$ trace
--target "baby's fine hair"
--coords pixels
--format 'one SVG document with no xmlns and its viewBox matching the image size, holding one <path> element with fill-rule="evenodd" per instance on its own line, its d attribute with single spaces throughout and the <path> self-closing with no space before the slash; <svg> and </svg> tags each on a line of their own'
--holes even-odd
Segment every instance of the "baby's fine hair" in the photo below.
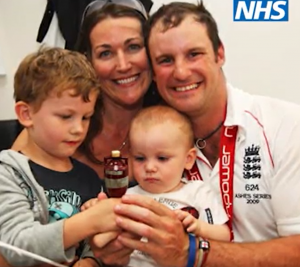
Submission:
<svg viewBox="0 0 300 267">
<path fill-rule="evenodd" d="M 183 114 L 172 108 L 168 106 L 162 105 L 154 106 L 142 109 L 134 118 L 131 123 L 129 134 L 130 137 L 130 131 L 133 130 L 135 126 L 141 126 L 146 129 L 152 127 L 156 125 L 162 124 L 168 121 L 172 123 L 175 127 L 179 128 L 182 132 L 182 139 L 186 138 L 190 147 L 194 147 L 194 137 L 193 132 L 192 125 L 189 119 Z"/>
<path fill-rule="evenodd" d="M 94 70 L 93 68 L 85 56 L 79 53 L 60 48 L 47 48 L 43 47 L 36 52 L 30 54 L 25 57 L 20 64 L 14 76 L 14 97 L 16 102 L 21 101 L 33 105 L 35 110 L 38 111 L 42 104 L 46 99 L 50 93 L 55 92 L 59 97 L 63 91 L 71 89 L 74 90 L 74 96 L 82 96 L 83 101 L 88 102 L 90 93 L 93 92 L 100 92 L 100 86 Z"/>
</svg>

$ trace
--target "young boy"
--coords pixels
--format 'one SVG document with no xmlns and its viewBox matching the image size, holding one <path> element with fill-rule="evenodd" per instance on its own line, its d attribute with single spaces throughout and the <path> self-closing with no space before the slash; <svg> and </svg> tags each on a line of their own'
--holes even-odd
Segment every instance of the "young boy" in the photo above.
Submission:
<svg viewBox="0 0 300 267">
<path fill-rule="evenodd" d="M 218 197 L 208 186 L 201 181 L 188 181 L 183 178 L 183 173 L 185 169 L 191 169 L 196 158 L 196 151 L 193 146 L 194 142 L 192 127 L 190 122 L 186 117 L 170 107 L 164 106 L 155 106 L 142 110 L 133 120 L 130 129 L 129 135 L 131 162 L 134 176 L 139 185 L 128 189 L 126 194 L 141 194 L 150 196 L 175 211 L 182 222 L 187 231 L 203 238 L 229 241 L 230 237 L 230 231 L 226 224 L 228 218 Z M 134 251 L 131 256 L 129 266 L 156 266 L 155 262 L 149 257 L 138 251 Z"/>
<path fill-rule="evenodd" d="M 28 131 L 28 143 L 21 151 L 17 152 L 11 150 L 1 151 L 0 158 L 0 234 L 2 241 L 42 256 L 57 262 L 71 262 L 76 256 L 83 257 L 90 256 L 80 261 L 80 266 L 99 266 L 91 253 L 83 254 L 83 240 L 89 236 L 100 231 L 96 226 L 99 216 L 95 213 L 78 213 L 82 203 L 95 196 L 102 190 L 102 182 L 91 168 L 71 158 L 74 153 L 85 137 L 88 129 L 90 118 L 93 114 L 95 103 L 99 93 L 99 85 L 93 69 L 83 55 L 73 52 L 58 48 L 43 49 L 26 57 L 21 63 L 16 73 L 14 82 L 15 110 L 19 121 Z M 6 249 L 1 249 L 1 253 L 9 264 L 13 266 L 32 266 L 41 263 Z"/>
</svg>

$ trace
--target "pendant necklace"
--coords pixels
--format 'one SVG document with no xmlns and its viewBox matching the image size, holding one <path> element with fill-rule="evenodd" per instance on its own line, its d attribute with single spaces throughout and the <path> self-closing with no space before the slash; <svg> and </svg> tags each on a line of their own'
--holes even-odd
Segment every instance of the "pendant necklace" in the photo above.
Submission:
<svg viewBox="0 0 300 267">
<path fill-rule="evenodd" d="M 120 152 L 123 148 L 124 148 L 127 143 L 128 139 L 128 135 L 127 135 L 125 140 L 123 142 L 119 149 Z"/>
<path fill-rule="evenodd" d="M 200 150 L 204 149 L 206 146 L 206 142 L 207 144 L 206 140 L 213 136 L 222 126 L 223 124 L 223 120 L 215 129 L 206 136 L 204 138 L 200 138 L 196 139 L 195 143 L 196 147 Z"/>
</svg>

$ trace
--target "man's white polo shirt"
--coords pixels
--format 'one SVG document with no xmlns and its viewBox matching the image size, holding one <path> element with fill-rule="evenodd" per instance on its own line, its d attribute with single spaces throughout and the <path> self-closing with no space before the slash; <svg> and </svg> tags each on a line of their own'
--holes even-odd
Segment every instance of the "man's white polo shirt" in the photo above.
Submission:
<svg viewBox="0 0 300 267">
<path fill-rule="evenodd" d="M 235 154 L 233 194 L 233 228 L 235 241 L 258 241 L 295 234 L 300 234 L 300 106 L 290 103 L 267 97 L 252 95 L 227 85 L 228 95 L 227 112 L 225 126 L 238 126 L 238 132 L 236 142 Z M 219 168 L 219 160 L 212 169 L 202 153 L 197 151 L 197 164 L 203 180 L 210 183 L 214 189 L 220 191 Z"/>
</svg>

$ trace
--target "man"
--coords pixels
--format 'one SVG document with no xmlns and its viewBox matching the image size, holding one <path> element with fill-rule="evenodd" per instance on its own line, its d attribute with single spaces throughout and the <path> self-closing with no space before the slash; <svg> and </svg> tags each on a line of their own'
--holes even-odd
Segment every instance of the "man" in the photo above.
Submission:
<svg viewBox="0 0 300 267">
<path fill-rule="evenodd" d="M 300 261 L 300 196 L 299 192 L 300 184 L 300 144 L 299 137 L 300 129 L 299 106 L 270 98 L 250 95 L 238 90 L 227 84 L 222 68 L 225 62 L 225 54 L 224 47 L 218 35 L 217 25 L 212 17 L 202 4 L 196 5 L 184 3 L 172 3 L 159 9 L 150 20 L 150 29 L 147 41 L 154 74 L 160 94 L 168 104 L 189 116 L 192 122 L 195 138 L 195 144 L 198 148 L 198 163 L 187 175 L 190 179 L 203 179 L 220 192 L 220 196 L 231 222 L 233 243 L 210 241 L 210 250 L 203 248 L 198 255 L 207 255 L 205 263 L 201 257 L 198 266 L 230 267 L 235 266 L 298 266 Z M 122 216 L 117 222 L 119 226 L 128 231 L 148 238 L 148 244 L 121 236 L 117 239 L 126 247 L 137 249 L 149 254 L 162 266 L 187 266 L 188 258 L 188 239 L 172 214 L 157 203 L 141 197 L 125 197 L 122 204 L 115 211 Z"/>
</svg>

